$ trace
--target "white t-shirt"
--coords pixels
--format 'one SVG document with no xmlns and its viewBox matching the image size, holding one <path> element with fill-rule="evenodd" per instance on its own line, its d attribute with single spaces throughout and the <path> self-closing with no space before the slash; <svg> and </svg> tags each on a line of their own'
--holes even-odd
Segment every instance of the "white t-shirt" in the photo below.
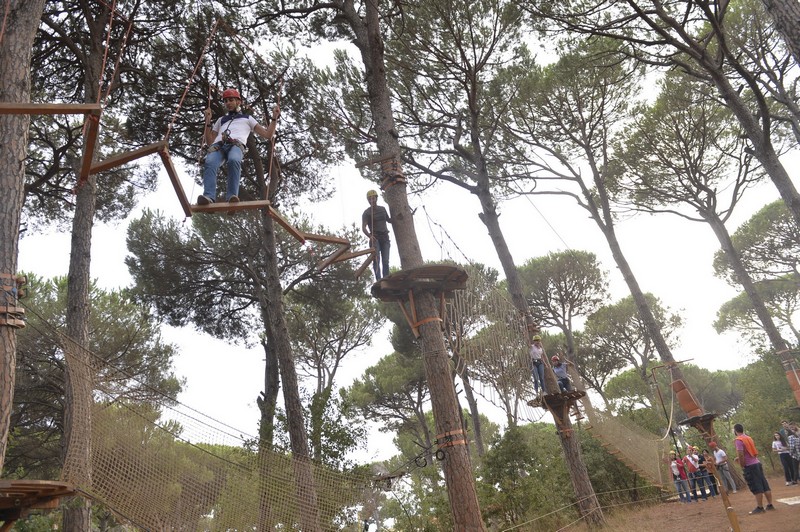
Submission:
<svg viewBox="0 0 800 532">
<path fill-rule="evenodd" d="M 212 131 L 216 134 L 214 143 L 220 142 L 224 139 L 222 133 L 228 130 L 230 137 L 246 145 L 250 134 L 258 124 L 256 119 L 249 115 L 239 113 L 235 115 L 235 119 L 227 120 L 223 125 L 222 120 L 228 116 L 219 117 L 212 127 Z"/>
<path fill-rule="evenodd" d="M 718 448 L 718 449 L 715 450 L 713 454 L 715 458 L 715 462 L 718 466 L 724 463 L 726 463 L 727 459 L 727 455 L 724 450 Z"/>
<path fill-rule="evenodd" d="M 543 347 L 539 347 L 534 344 L 531 345 L 530 354 L 531 358 L 535 361 L 538 360 L 542 360 L 543 355 L 544 351 Z"/>
<path fill-rule="evenodd" d="M 772 448 L 777 452 L 780 454 L 785 453 L 789 453 L 789 448 L 783 444 L 780 440 L 773 440 L 772 444 Z"/>
</svg>

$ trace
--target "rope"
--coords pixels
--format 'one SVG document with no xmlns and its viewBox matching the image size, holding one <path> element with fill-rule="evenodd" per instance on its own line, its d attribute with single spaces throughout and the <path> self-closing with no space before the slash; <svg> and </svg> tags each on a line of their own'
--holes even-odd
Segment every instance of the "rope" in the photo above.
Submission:
<svg viewBox="0 0 800 532">
<path fill-rule="evenodd" d="M 101 103 L 101 99 L 103 91 L 102 86 L 105 70 L 107 63 L 110 46 L 112 27 L 113 29 L 113 23 L 116 12 L 116 0 L 114 0 L 110 10 L 109 20 L 107 24 L 105 47 L 100 73 L 101 73 L 100 78 L 98 81 L 98 92 L 95 104 L 96 103 Z"/>
<path fill-rule="evenodd" d="M 272 137 L 270 144 L 270 149 L 267 179 L 267 188 L 265 191 L 265 199 L 269 199 L 269 185 L 272 181 L 272 175 L 275 152 L 275 147 L 277 139 L 277 121 L 276 124 L 276 129 Z M 283 77 L 280 77 L 278 93 L 276 99 L 276 105 L 280 111 L 281 96 L 283 88 L 284 81 Z"/>
<path fill-rule="evenodd" d="M 166 141 L 168 140 L 175 122 L 190 88 L 193 83 L 200 66 L 207 51 L 216 33 L 220 19 L 216 19 L 212 27 L 210 34 L 206 41 L 201 53 L 187 82 L 186 86 L 173 114 L 169 123 L 163 140 Z"/>
<path fill-rule="evenodd" d="M 107 88 L 105 96 L 103 97 L 102 104 L 105 105 L 113 86 L 114 82 L 118 73 L 119 67 L 123 53 L 127 45 L 128 39 L 132 30 L 133 25 L 132 21 L 129 21 L 127 29 L 122 41 L 115 63 L 113 71 L 109 82 Z"/>
<path fill-rule="evenodd" d="M 560 241 L 564 244 L 565 248 L 569 250 L 572 249 L 566 242 L 551 223 L 549 221 L 532 201 L 528 195 L 523 195 L 534 209 L 553 232 Z"/>
</svg>

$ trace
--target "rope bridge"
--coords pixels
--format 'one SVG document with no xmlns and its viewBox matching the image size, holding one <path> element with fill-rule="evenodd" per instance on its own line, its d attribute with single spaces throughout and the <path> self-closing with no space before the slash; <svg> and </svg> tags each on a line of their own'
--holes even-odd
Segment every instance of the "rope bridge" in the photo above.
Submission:
<svg viewBox="0 0 800 532">
<path fill-rule="evenodd" d="M 527 329 L 525 321 L 508 298 L 506 291 L 497 287 L 478 272 L 477 268 L 471 268 L 466 290 L 456 292 L 448 304 L 446 325 L 453 355 L 451 360 L 456 371 L 462 376 L 467 374 L 476 392 L 490 402 L 506 411 L 509 417 L 520 421 L 537 422 L 545 415 L 545 409 L 527 406 L 527 399 L 533 397 L 533 391 Z M 632 470 L 657 485 L 671 485 L 666 469 L 666 457 L 669 450 L 669 442 L 624 419 L 595 408 L 587 395 L 580 400 L 583 413 L 588 419 L 587 429 L 608 451 Z M 572 381 L 582 389 L 586 389 L 584 381 L 570 368 Z"/>
</svg>

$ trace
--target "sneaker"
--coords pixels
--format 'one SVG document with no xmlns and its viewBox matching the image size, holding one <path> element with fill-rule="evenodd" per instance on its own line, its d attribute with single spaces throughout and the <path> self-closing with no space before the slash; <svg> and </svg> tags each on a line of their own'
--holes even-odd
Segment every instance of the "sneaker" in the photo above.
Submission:
<svg viewBox="0 0 800 532">
<path fill-rule="evenodd" d="M 237 195 L 233 195 L 228 199 L 228 203 L 238 203 L 240 200 L 238 196 Z"/>
<path fill-rule="evenodd" d="M 766 510 L 775 510 L 775 507 L 771 503 L 766 506 Z"/>
<path fill-rule="evenodd" d="M 765 511 L 763 507 L 758 506 L 753 510 L 748 513 L 751 514 L 756 514 L 765 513 Z"/>
<path fill-rule="evenodd" d="M 215 203 L 214 199 L 212 199 L 204 195 L 200 195 L 197 199 L 197 204 L 200 205 L 207 205 Z"/>
<path fill-rule="evenodd" d="M 791 482 L 786 482 L 785 485 L 787 486 L 791 485 Z"/>
</svg>

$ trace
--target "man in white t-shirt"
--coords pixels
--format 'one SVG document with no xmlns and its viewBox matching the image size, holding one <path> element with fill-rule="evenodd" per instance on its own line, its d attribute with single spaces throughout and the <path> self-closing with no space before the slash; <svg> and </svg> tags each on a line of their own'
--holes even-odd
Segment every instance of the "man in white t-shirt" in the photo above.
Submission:
<svg viewBox="0 0 800 532">
<path fill-rule="evenodd" d="M 736 493 L 737 491 L 735 483 L 730 472 L 730 467 L 727 455 L 725 451 L 717 446 L 716 442 L 710 442 L 709 446 L 712 450 L 718 472 L 724 489 L 729 492 Z"/>
<path fill-rule="evenodd" d="M 241 95 L 237 89 L 226 89 L 223 93 L 223 102 L 228 112 L 211 124 L 211 108 L 205 109 L 206 127 L 204 139 L 209 148 L 205 159 L 203 173 L 203 194 L 198 197 L 197 204 L 206 205 L 216 202 L 217 173 L 223 162 L 227 161 L 227 171 L 228 175 L 226 201 L 232 203 L 239 202 L 238 194 L 241 175 L 241 165 L 251 131 L 269 140 L 274 136 L 280 111 L 276 105 L 273 109 L 272 119 L 267 128 L 262 126 L 251 116 L 241 112 Z"/>
</svg>

